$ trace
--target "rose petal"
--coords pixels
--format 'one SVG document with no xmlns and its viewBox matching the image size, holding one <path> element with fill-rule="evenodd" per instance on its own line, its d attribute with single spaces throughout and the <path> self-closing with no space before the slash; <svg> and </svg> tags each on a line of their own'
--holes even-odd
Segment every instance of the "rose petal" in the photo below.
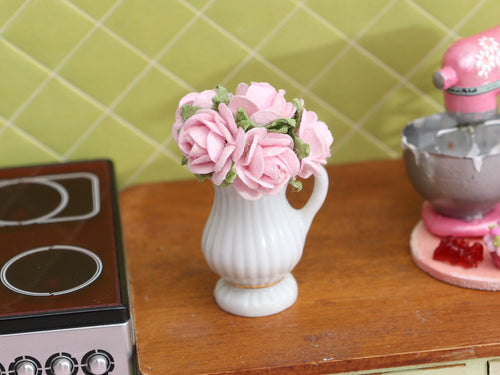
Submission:
<svg viewBox="0 0 500 375">
<path fill-rule="evenodd" d="M 256 104 L 255 104 L 249 99 L 243 96 L 233 96 L 230 100 L 228 107 L 232 112 L 234 115 L 238 110 L 239 108 L 243 108 L 246 112 L 249 117 L 259 109 Z"/>
<path fill-rule="evenodd" d="M 195 126 L 197 127 L 192 127 L 189 132 L 189 134 L 193 141 L 199 145 L 204 148 L 206 148 L 207 144 L 207 137 L 210 133 L 208 128 L 201 126 Z"/>
<path fill-rule="evenodd" d="M 230 158 L 231 155 L 234 150 L 235 147 L 233 146 L 228 145 L 228 146 L 224 148 L 216 163 L 215 162 L 214 171 L 216 172 L 220 171 L 223 167 L 225 165 L 228 163 L 232 164 L 232 160 Z"/>
<path fill-rule="evenodd" d="M 222 152 L 223 154 L 224 147 L 224 143 L 225 142 L 221 141 L 221 137 L 217 135 L 213 132 L 209 132 L 207 136 L 206 137 L 206 149 L 211 160 L 215 162 L 220 159 Z"/>
<path fill-rule="evenodd" d="M 245 147 L 246 138 L 245 133 L 242 128 L 238 128 L 237 133 L 235 139 L 235 149 L 232 156 L 233 161 L 236 162 L 240 159 L 244 151 Z"/>
<path fill-rule="evenodd" d="M 265 162 L 262 149 L 261 147 L 257 147 L 255 150 L 251 163 L 249 165 L 249 170 L 255 178 L 260 178 L 262 175 L 264 171 Z"/>
<path fill-rule="evenodd" d="M 212 181 L 215 185 L 219 185 L 223 183 L 232 165 L 231 161 L 228 160 L 225 164 L 222 165 L 220 169 L 215 171 L 212 176 Z"/>
<path fill-rule="evenodd" d="M 259 199 L 262 195 L 262 193 L 257 190 L 251 188 L 246 184 L 242 182 L 242 180 L 237 177 L 236 178 L 234 182 L 234 185 L 239 194 L 245 199 L 250 200 L 255 200 Z"/>
<path fill-rule="evenodd" d="M 260 125 L 268 125 L 272 123 L 274 121 L 279 119 L 283 117 L 279 113 L 271 111 L 263 110 L 259 111 L 258 111 L 251 115 L 250 119 L 253 122 Z"/>
</svg>

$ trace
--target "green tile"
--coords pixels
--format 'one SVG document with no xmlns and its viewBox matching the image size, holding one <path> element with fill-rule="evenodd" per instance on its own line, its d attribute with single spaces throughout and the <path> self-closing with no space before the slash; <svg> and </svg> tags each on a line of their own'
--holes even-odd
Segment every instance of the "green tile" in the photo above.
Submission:
<svg viewBox="0 0 500 375">
<path fill-rule="evenodd" d="M 175 142 L 172 137 L 168 143 L 167 143 L 165 147 L 166 149 L 169 153 L 174 158 L 180 163 L 182 159 L 183 156 L 176 142 Z"/>
<path fill-rule="evenodd" d="M 175 114 L 180 99 L 187 94 L 186 90 L 178 85 L 157 69 L 153 68 L 141 80 L 124 98 L 115 108 L 115 112 L 139 128 L 160 143 L 171 134 L 171 129 L 175 119 Z"/>
<path fill-rule="evenodd" d="M 437 112 L 434 106 L 432 105 L 422 97 L 405 87 L 401 87 L 374 113 L 364 125 L 363 128 L 370 133 L 396 151 L 400 151 L 401 133 L 406 125 L 417 118 L 427 116 Z"/>
<path fill-rule="evenodd" d="M 185 0 L 185 3 L 187 3 L 196 8 L 201 9 L 206 6 L 207 2 L 208 4 L 210 0 Z"/>
<path fill-rule="evenodd" d="M 487 0 L 482 6 L 461 28 L 457 31 L 459 35 L 463 37 L 467 37 L 486 30 L 494 27 L 499 24 L 498 15 L 500 12 L 500 2 L 496 0 Z"/>
<path fill-rule="evenodd" d="M 437 26 L 432 20 L 418 12 L 415 12 L 414 7 L 405 2 L 397 2 L 390 10 L 373 25 L 369 32 L 359 39 L 360 44 L 387 64 L 402 74 L 406 74 L 411 68 L 423 58 L 446 36 L 446 32 Z"/>
<path fill-rule="evenodd" d="M 312 89 L 314 93 L 321 97 L 327 102 L 353 120 L 358 120 L 364 116 L 366 112 L 374 106 L 387 91 L 397 83 L 396 79 L 383 69 L 357 50 L 353 49 L 348 52 Z"/>
<path fill-rule="evenodd" d="M 353 133 L 348 140 L 340 145 L 337 142 L 337 145 L 334 144 L 332 157 L 329 163 L 335 164 L 339 164 L 364 161 L 369 160 L 386 159 L 390 156 L 383 150 L 370 140 L 358 133 Z"/>
<path fill-rule="evenodd" d="M 172 159 L 161 153 L 159 153 L 149 165 L 141 171 L 141 173 L 130 183 L 135 184 L 163 181 L 172 181 L 179 180 L 194 179 L 193 175 L 186 166 L 181 165 L 180 161 Z"/>
<path fill-rule="evenodd" d="M 7 29 L 4 34 L 4 37 L 50 68 L 56 67 L 60 62 L 64 58 L 92 27 L 92 23 L 85 18 L 79 13 L 64 3 L 58 0 L 35 0 L 29 4 Z"/>
<path fill-rule="evenodd" d="M 5 167 L 26 165 L 35 164 L 55 162 L 59 161 L 52 155 L 11 127 L 3 128 L 3 125 L 0 129 L 0 167 Z"/>
<path fill-rule="evenodd" d="M 231 40 L 229 36 L 222 33 L 203 20 L 198 20 L 171 48 L 159 62 L 189 83 L 198 90 L 202 90 L 214 87 L 227 75 L 243 60 L 247 53 L 243 48 Z"/>
<path fill-rule="evenodd" d="M 256 46 L 270 32 L 275 28 L 277 23 L 293 9 L 294 5 L 290 0 L 275 0 L 271 1 L 265 0 L 254 0 L 250 2 L 229 0 L 220 0 L 213 3 L 205 12 L 205 14 L 252 48 Z M 305 29 L 299 28 L 303 31 Z"/>
<path fill-rule="evenodd" d="M 467 16 L 471 10 L 479 1 L 463 0 L 414 0 L 414 3 L 419 5 L 433 16 L 450 28 L 454 27 L 461 22 L 463 18 Z"/>
<path fill-rule="evenodd" d="M 32 91 L 36 89 L 47 76 L 47 74 L 34 64 L 9 46 L 4 41 L 0 40 L 0 90 L 3 94 L 0 103 L 0 114 L 8 119 L 24 101 L 28 98 Z"/>
<path fill-rule="evenodd" d="M 308 0 L 306 4 L 312 10 L 351 37 L 355 37 L 359 32 L 363 30 L 368 23 L 391 1 L 389 0 L 348 0 L 330 0 L 326 1 L 322 0 Z"/>
<path fill-rule="evenodd" d="M 261 49 L 260 53 L 272 63 L 291 76 L 303 84 L 308 84 L 347 44 L 346 40 L 342 38 L 335 32 L 323 24 L 320 23 L 309 14 L 302 10 L 298 10 L 287 22 Z M 296 26 L 301 24 L 301 28 Z"/>
<path fill-rule="evenodd" d="M 72 89 L 56 80 L 52 80 L 33 100 L 16 121 L 16 125 L 54 150 L 63 155 L 85 131 L 103 112 Z"/>
<path fill-rule="evenodd" d="M 296 97 L 300 97 L 302 93 L 299 88 L 294 85 L 282 75 L 277 72 L 262 62 L 254 58 L 252 59 L 246 64 L 234 75 L 229 80 L 222 82 L 228 90 L 233 93 L 240 82 L 244 82 L 248 84 L 252 82 L 267 82 L 274 86 L 277 89 L 282 89 L 286 91 L 285 97 L 288 101 Z"/>
<path fill-rule="evenodd" d="M 2 28 L 5 24 L 15 13 L 22 5 L 25 1 L 23 0 L 13 0 L 9 1 L 1 1 L 0 4 L 0 28 Z"/>
<path fill-rule="evenodd" d="M 139 73 L 145 67 L 146 62 L 133 51 L 116 40 L 107 33 L 101 30 L 97 30 L 92 36 L 73 56 L 60 71 L 61 75 L 104 104 L 108 105 L 120 94 Z"/>
<path fill-rule="evenodd" d="M 88 158 L 107 158 L 113 160 L 115 164 L 117 179 L 119 187 L 123 186 L 128 179 L 148 158 L 155 150 L 153 146 L 137 134 L 124 126 L 112 118 L 106 118 L 68 157 L 73 160 Z"/>
<path fill-rule="evenodd" d="M 435 53 L 427 59 L 417 71 L 415 71 L 413 75 L 409 77 L 409 81 L 421 90 L 426 94 L 430 96 L 437 102 L 442 106 L 443 100 L 443 92 L 435 87 L 432 82 L 432 76 L 435 71 L 440 69 L 442 57 L 445 51 L 451 43 L 451 39 L 450 42 L 445 45 Z M 440 109 L 437 107 L 436 111 Z"/>
<path fill-rule="evenodd" d="M 110 9 L 118 0 L 68 0 L 75 4 L 79 8 L 93 17 L 97 19 L 101 19 Z"/>
<path fill-rule="evenodd" d="M 194 14 L 185 7 L 178 3 L 172 1 L 168 2 L 164 0 L 125 0 L 120 5 L 104 23 L 111 29 L 147 54 L 153 57 L 157 55 L 166 44 L 182 29 L 185 24 L 193 18 Z"/>
<path fill-rule="evenodd" d="M 347 134 L 348 134 L 352 127 L 343 119 L 339 115 L 338 113 L 332 112 L 331 108 L 326 108 L 322 103 L 318 103 L 314 98 L 311 98 L 306 95 L 299 96 L 304 100 L 304 107 L 308 110 L 315 112 L 317 115 L 319 120 L 327 124 L 334 138 L 334 145 L 338 142 Z"/>
</svg>

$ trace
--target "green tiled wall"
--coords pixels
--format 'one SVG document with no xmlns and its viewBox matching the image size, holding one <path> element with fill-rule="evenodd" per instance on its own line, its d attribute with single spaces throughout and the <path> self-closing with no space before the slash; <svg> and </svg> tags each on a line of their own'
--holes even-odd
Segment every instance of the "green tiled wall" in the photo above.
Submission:
<svg viewBox="0 0 500 375">
<path fill-rule="evenodd" d="M 233 92 L 238 82 L 267 81 L 287 91 L 287 98 L 303 97 L 308 109 L 316 111 L 332 130 L 335 140 L 331 164 L 362 160 L 399 157 L 400 130 L 412 119 L 443 110 L 441 93 L 431 85 L 431 73 L 439 68 L 441 56 L 447 46 L 458 38 L 476 33 L 499 24 L 500 2 L 496 0 L 117 0 L 1 0 L 0 8 L 0 167 L 36 163 L 107 157 L 115 161 L 120 188 L 143 182 L 188 178 L 191 174 L 180 163 L 180 154 L 170 135 L 178 100 L 188 92 L 209 89 L 221 83 Z"/>
</svg>

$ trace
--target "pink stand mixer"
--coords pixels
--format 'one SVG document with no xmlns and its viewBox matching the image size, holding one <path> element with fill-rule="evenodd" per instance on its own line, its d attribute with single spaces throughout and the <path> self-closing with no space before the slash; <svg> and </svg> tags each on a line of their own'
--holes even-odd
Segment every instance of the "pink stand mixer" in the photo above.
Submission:
<svg viewBox="0 0 500 375">
<path fill-rule="evenodd" d="M 407 125 L 403 131 L 402 138 L 403 157 L 410 182 L 426 201 L 422 213 L 422 218 L 413 230 L 410 243 L 413 257 L 419 267 L 440 280 L 463 287 L 490 290 L 500 290 L 500 271 L 488 255 L 475 267 L 467 269 L 433 259 L 434 252 L 444 237 L 451 236 L 480 242 L 489 231 L 489 227 L 500 221 L 500 118 L 497 112 L 497 97 L 500 93 L 500 26 L 458 41 L 451 45 L 443 56 L 442 68 L 433 74 L 433 83 L 438 89 L 443 90 L 446 112 L 417 119 Z"/>
</svg>

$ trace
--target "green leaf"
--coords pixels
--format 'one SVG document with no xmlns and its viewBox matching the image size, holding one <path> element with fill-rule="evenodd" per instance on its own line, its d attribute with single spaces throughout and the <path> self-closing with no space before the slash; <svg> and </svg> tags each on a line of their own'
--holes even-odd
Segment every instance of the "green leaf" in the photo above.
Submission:
<svg viewBox="0 0 500 375">
<path fill-rule="evenodd" d="M 495 236 L 493 240 L 493 244 L 495 247 L 499 247 L 500 245 L 500 236 L 498 235 L 496 236 Z"/>
<path fill-rule="evenodd" d="M 210 179 L 212 176 L 211 172 L 210 174 L 194 174 L 199 181 L 202 182 L 206 179 Z"/>
<path fill-rule="evenodd" d="M 290 179 L 289 183 L 292 187 L 296 189 L 296 191 L 301 191 L 303 187 L 303 185 L 301 181 L 298 181 L 294 179 Z"/>
<path fill-rule="evenodd" d="M 228 91 L 222 86 L 218 84 L 217 89 L 217 93 L 212 99 L 212 103 L 213 101 L 214 105 L 213 109 L 217 110 L 219 105 L 219 104 L 223 103 L 227 105 L 227 103 L 228 105 L 230 100 Z"/>
<path fill-rule="evenodd" d="M 189 105 L 183 105 L 182 109 L 180 114 L 183 121 L 186 121 L 196 113 L 196 111 L 202 108 L 200 107 Z"/>
<path fill-rule="evenodd" d="M 294 150 L 297 155 L 298 159 L 302 159 L 306 157 L 309 156 L 310 152 L 310 146 L 299 138 L 295 136 L 294 138 L 293 136 L 294 142 Z"/>
<path fill-rule="evenodd" d="M 233 162 L 233 164 L 231 167 L 231 168 L 227 174 L 224 181 L 219 185 L 221 187 L 225 187 L 231 185 L 234 181 L 237 175 L 235 168 L 235 164 Z"/>
<path fill-rule="evenodd" d="M 188 160 L 186 156 L 185 156 L 183 156 L 181 161 L 181 165 L 185 166 L 186 164 L 187 166 Z"/>
<path fill-rule="evenodd" d="M 235 115 L 235 121 L 237 125 L 238 126 L 242 128 L 245 132 L 255 127 L 255 125 L 250 119 L 248 115 L 244 109 L 240 107 L 237 111 Z"/>
<path fill-rule="evenodd" d="M 294 119 L 296 120 L 297 127 L 300 123 L 302 118 L 303 111 L 303 107 L 301 102 L 298 98 L 294 98 L 293 101 L 296 107 L 296 111 L 294 115 Z"/>
<path fill-rule="evenodd" d="M 285 134 L 289 132 L 291 128 L 292 129 L 295 129 L 297 123 L 296 123 L 295 119 L 286 118 L 282 118 L 274 121 L 270 124 L 264 127 L 269 131 L 272 132 L 276 132 Z"/>
</svg>

